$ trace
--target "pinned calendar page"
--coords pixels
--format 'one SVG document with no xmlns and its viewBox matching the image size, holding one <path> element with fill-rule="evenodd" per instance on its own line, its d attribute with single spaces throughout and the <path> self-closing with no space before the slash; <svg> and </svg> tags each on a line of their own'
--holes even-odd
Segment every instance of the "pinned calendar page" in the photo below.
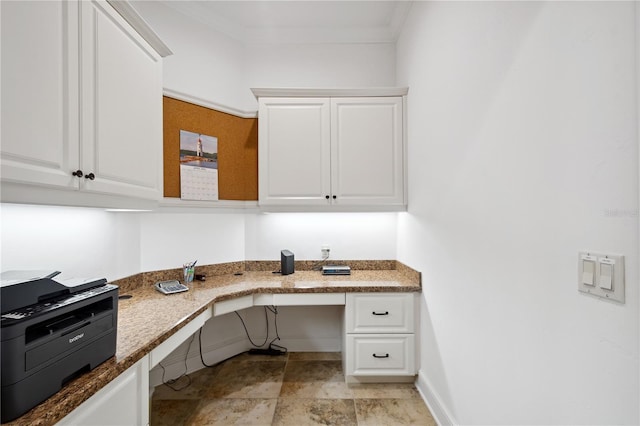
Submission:
<svg viewBox="0 0 640 426">
<path fill-rule="evenodd" d="M 217 137 L 191 132 L 184 130 L 180 130 L 180 175 L 181 199 L 190 200 L 218 200 L 218 141 Z"/>
</svg>

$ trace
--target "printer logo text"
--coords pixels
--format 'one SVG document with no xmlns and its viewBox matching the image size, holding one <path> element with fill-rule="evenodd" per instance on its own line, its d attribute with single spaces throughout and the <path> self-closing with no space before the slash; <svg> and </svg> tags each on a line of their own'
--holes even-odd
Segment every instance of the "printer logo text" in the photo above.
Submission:
<svg viewBox="0 0 640 426">
<path fill-rule="evenodd" d="M 84 337 L 84 333 L 82 333 L 77 335 L 72 338 L 69 339 L 69 343 L 72 343 Z"/>
</svg>

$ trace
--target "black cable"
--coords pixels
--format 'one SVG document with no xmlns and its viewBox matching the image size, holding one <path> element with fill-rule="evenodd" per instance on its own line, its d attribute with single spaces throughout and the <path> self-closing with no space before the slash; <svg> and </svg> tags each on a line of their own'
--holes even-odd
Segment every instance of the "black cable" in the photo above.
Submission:
<svg viewBox="0 0 640 426">
<path fill-rule="evenodd" d="M 271 341 L 269 345 L 269 349 L 273 349 L 278 350 L 284 353 L 285 353 L 289 350 L 287 348 L 280 345 L 274 344 L 275 341 L 279 341 L 281 340 L 279 335 L 277 323 L 278 313 L 277 307 L 275 306 L 270 306 L 272 307 L 267 307 L 273 314 L 274 312 L 274 321 L 276 337 Z"/>
<path fill-rule="evenodd" d="M 223 361 L 217 362 L 219 363 L 209 364 L 205 363 L 203 356 L 202 347 L 202 342 L 201 338 L 202 332 L 204 325 L 200 327 L 199 332 L 199 352 L 201 361 L 204 366 L 210 368 L 214 367 L 218 365 Z"/>
<path fill-rule="evenodd" d="M 204 361 L 202 349 L 202 342 L 201 338 L 202 332 L 204 325 L 200 327 L 199 332 L 199 352 L 201 361 L 204 366 L 210 368 L 215 367 L 237 355 L 235 355 L 226 359 L 213 364 L 208 364 Z"/>
<path fill-rule="evenodd" d="M 265 339 L 263 343 L 259 345 L 254 342 L 249 333 L 246 324 L 240 314 L 236 311 L 234 311 L 240 320 L 242 324 L 245 331 L 247 337 L 252 345 L 257 348 L 261 348 L 266 345 L 269 337 L 269 322 L 267 310 L 274 313 L 274 321 L 276 336 L 269 344 L 268 348 L 277 350 L 286 353 L 288 350 L 284 347 L 273 343 L 280 340 L 277 324 L 277 319 L 278 311 L 276 306 L 266 306 L 266 305 L 262 308 L 264 309 L 266 326 L 266 334 Z"/>
<path fill-rule="evenodd" d="M 264 307 L 273 313 L 274 313 L 274 321 L 276 337 L 269 343 L 269 347 L 271 348 L 271 347 L 276 340 L 280 341 L 280 339 L 277 326 L 277 316 L 278 312 L 276 306 L 266 306 Z"/>
<path fill-rule="evenodd" d="M 181 375 L 176 378 L 165 381 L 166 370 L 162 362 L 158 362 L 163 371 L 162 378 L 162 383 L 171 389 L 175 391 L 179 391 L 184 389 L 191 385 L 191 378 L 187 372 L 188 371 L 187 362 L 188 355 L 190 351 L 191 346 L 195 337 L 195 334 L 193 334 L 186 353 L 184 360 L 184 367 L 185 371 Z M 180 387 L 176 387 L 172 386 L 183 377 L 188 377 L 188 383 L 184 386 Z"/>
<path fill-rule="evenodd" d="M 269 325 L 266 306 L 264 308 L 267 332 L 266 333 L 265 341 L 260 345 L 255 344 L 251 338 L 249 334 L 248 330 L 244 321 L 240 315 L 237 311 L 234 311 L 240 320 L 245 330 L 247 336 L 250 342 L 254 347 L 258 347 L 258 348 L 262 347 L 266 344 L 268 340 L 269 330 Z"/>
</svg>

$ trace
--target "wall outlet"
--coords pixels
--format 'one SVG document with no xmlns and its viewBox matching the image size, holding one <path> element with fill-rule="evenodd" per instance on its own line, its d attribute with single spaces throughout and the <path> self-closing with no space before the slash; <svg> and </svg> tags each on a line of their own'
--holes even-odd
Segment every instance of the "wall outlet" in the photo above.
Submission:
<svg viewBox="0 0 640 426">
<path fill-rule="evenodd" d="M 321 248 L 321 254 L 323 259 L 325 259 L 329 257 L 330 255 L 330 249 L 329 245 L 322 245 Z"/>
</svg>

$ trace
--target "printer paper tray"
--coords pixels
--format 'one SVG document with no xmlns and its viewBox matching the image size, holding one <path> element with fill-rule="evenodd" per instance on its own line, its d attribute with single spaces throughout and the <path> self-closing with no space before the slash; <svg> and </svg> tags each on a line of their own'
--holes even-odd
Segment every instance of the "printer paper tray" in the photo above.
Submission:
<svg viewBox="0 0 640 426">
<path fill-rule="evenodd" d="M 101 335 L 113 329 L 113 318 L 110 313 L 81 327 L 68 332 L 51 341 L 26 351 L 25 356 L 25 367 L 27 371 L 68 351 L 74 350 L 78 347 L 83 346 Z"/>
</svg>

